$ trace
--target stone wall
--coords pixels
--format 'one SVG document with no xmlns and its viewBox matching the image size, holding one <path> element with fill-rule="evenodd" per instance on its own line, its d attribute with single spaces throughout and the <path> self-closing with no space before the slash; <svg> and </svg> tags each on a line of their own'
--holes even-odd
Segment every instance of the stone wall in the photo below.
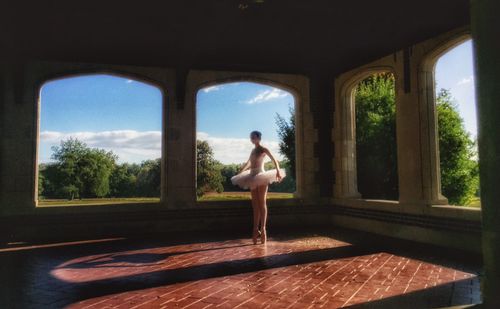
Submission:
<svg viewBox="0 0 500 309">
<path fill-rule="evenodd" d="M 469 28 L 460 28 L 437 37 L 414 45 L 362 66 L 341 74 L 335 80 L 335 126 L 332 132 L 332 140 L 336 143 L 334 161 L 336 182 L 333 189 L 334 193 L 333 204 L 363 211 L 378 210 L 405 216 L 411 223 L 413 215 L 441 218 L 445 229 L 447 219 L 462 220 L 479 224 L 481 219 L 481 210 L 467 207 L 448 206 L 447 200 L 441 193 L 439 163 L 439 148 L 437 138 L 437 121 L 434 97 L 434 66 L 439 57 L 455 46 L 471 38 Z M 355 123 L 353 91 L 358 83 L 366 77 L 378 72 L 391 72 L 395 75 L 396 99 L 396 108 L 397 146 L 399 186 L 399 199 L 395 201 L 369 200 L 363 199 L 357 190 L 355 144 Z M 356 223 L 351 217 L 341 216 L 333 218 L 335 224 L 346 226 L 354 225 L 359 229 L 406 238 L 469 248 L 479 252 L 480 233 L 470 234 L 464 230 L 460 238 L 453 232 L 443 232 L 438 229 L 426 230 L 425 237 L 421 231 L 408 232 L 408 228 L 397 224 L 400 228 L 393 228 L 387 221 L 383 224 L 364 219 Z"/>
<path fill-rule="evenodd" d="M 194 70 L 183 71 L 165 68 L 96 64 L 63 63 L 20 60 L 5 61 L 0 68 L 0 138 L 0 216 L 8 225 L 7 235 L 36 235 L 40 230 L 52 231 L 58 227 L 48 228 L 47 224 L 56 224 L 56 218 L 82 217 L 79 223 L 66 229 L 85 233 L 85 219 L 94 226 L 106 226 L 119 229 L 121 222 L 111 222 L 114 215 L 133 224 L 132 215 L 141 213 L 142 227 L 150 224 L 179 231 L 196 227 L 209 229 L 214 225 L 227 227 L 234 223 L 234 216 L 244 221 L 248 213 L 240 209 L 234 214 L 231 207 L 250 207 L 250 202 L 197 202 L 195 192 L 196 93 L 200 88 L 216 84 L 238 81 L 256 82 L 281 88 L 293 94 L 296 102 L 297 140 L 297 192 L 292 200 L 269 200 L 270 211 L 283 226 L 304 223 L 312 226 L 319 224 L 337 225 L 447 246 L 457 246 L 457 239 L 466 239 L 462 244 L 464 249 L 478 251 L 478 242 L 481 211 L 447 206 L 445 198 L 440 195 L 438 154 L 433 96 L 433 77 L 431 68 L 439 55 L 468 36 L 468 29 L 459 29 L 399 51 L 380 59 L 339 75 L 335 79 L 327 72 L 316 71 L 305 74 Z M 39 113 L 38 96 L 40 87 L 46 81 L 67 76 L 91 73 L 108 73 L 134 77 L 160 87 L 164 95 L 162 164 L 163 176 L 160 203 L 98 206 L 36 207 L 38 122 Z M 396 75 L 397 111 L 397 130 L 400 197 L 398 201 L 372 201 L 362 199 L 357 191 L 352 110 L 352 88 L 371 72 L 390 71 Z M 217 220 L 203 217 L 212 212 L 218 213 Z M 443 222 L 442 227 L 436 224 L 441 218 Z M 472 234 L 469 226 L 475 226 Z M 464 229 L 456 228 L 463 223 Z"/>
<path fill-rule="evenodd" d="M 167 118 L 171 116 L 169 110 L 171 106 L 168 102 L 174 93 L 175 80 L 172 71 L 167 69 L 109 65 L 24 61 L 26 62 L 12 62 L 2 67 L 2 115 L 0 165 L 0 215 L 36 214 L 37 198 L 37 159 L 39 128 L 39 115 L 40 111 L 39 100 L 40 89 L 45 82 L 60 78 L 79 75 L 98 73 L 104 73 L 130 77 L 153 84 L 162 90 L 164 99 L 163 108 L 165 123 L 170 123 Z M 162 201 L 159 206 L 166 204 L 166 179 L 162 179 Z M 163 129 L 164 145 L 169 129 L 165 125 Z M 161 151 L 165 155 L 165 146 Z M 165 158 L 162 163 L 165 168 Z"/>
</svg>

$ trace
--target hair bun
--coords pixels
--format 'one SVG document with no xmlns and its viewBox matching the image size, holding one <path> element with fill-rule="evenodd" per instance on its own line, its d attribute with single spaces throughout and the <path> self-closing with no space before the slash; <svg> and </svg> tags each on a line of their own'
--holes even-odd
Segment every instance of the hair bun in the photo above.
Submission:
<svg viewBox="0 0 500 309">
<path fill-rule="evenodd" d="M 261 139 L 262 133 L 259 131 L 255 130 L 250 133 L 251 136 L 255 135 L 256 136 L 260 139 Z"/>
</svg>

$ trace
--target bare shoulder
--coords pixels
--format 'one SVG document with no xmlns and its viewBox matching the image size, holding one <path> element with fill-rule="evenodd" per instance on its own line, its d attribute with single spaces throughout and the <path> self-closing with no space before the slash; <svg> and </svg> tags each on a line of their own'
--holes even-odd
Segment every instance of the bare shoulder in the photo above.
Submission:
<svg viewBox="0 0 500 309">
<path fill-rule="evenodd" d="M 261 146 L 262 147 L 262 151 L 266 153 L 267 154 L 271 153 L 270 152 L 270 151 L 267 147 Z"/>
</svg>

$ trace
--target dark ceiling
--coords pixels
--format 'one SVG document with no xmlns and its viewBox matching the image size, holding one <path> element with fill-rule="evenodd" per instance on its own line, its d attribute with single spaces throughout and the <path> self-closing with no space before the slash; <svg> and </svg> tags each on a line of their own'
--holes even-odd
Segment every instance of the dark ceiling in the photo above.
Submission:
<svg viewBox="0 0 500 309">
<path fill-rule="evenodd" d="M 339 72 L 387 54 L 443 32 L 469 23 L 469 0 L 294 0 L 243 0 L 113 1 L 109 0 L 93 1 L 29 1 L 25 0 L 9 1 L 2 0 L 0 4 L 1 52 L 11 56 L 51 60 L 168 66 L 181 68 L 226 69 L 306 73 L 320 71 Z"/>
</svg>

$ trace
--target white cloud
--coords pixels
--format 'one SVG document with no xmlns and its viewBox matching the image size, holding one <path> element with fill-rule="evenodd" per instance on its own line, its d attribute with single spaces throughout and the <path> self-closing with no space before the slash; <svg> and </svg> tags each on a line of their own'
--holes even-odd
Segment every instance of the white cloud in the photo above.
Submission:
<svg viewBox="0 0 500 309">
<path fill-rule="evenodd" d="M 286 97 L 290 94 L 282 90 L 275 88 L 272 89 L 263 91 L 262 91 L 258 93 L 255 97 L 251 99 L 246 102 L 248 104 L 254 104 L 266 102 L 271 100 Z"/>
<path fill-rule="evenodd" d="M 204 88 L 201 90 L 206 93 L 207 93 L 220 90 L 224 87 L 221 86 L 212 86 Z"/>
<path fill-rule="evenodd" d="M 126 81 L 127 84 L 133 83 L 133 80 L 129 79 L 127 80 Z"/>
<path fill-rule="evenodd" d="M 66 140 L 72 137 L 86 143 L 89 147 L 110 150 L 119 156 L 118 162 L 132 162 L 139 163 L 144 160 L 159 158 L 161 155 L 161 131 L 156 131 L 115 130 L 113 131 L 89 132 L 83 131 L 66 133 L 55 131 L 44 131 L 40 133 L 41 151 L 41 162 L 49 161 L 51 153 L 50 146 L 60 146 L 61 140 Z M 221 162 L 225 164 L 246 162 L 253 146 L 248 138 L 229 138 L 212 136 L 205 132 L 197 132 L 197 138 L 201 140 L 206 140 L 211 146 L 214 152 L 214 157 Z M 284 159 L 279 152 L 279 143 L 276 141 L 263 141 L 263 145 L 270 149 L 270 150 L 278 160 Z M 42 153 L 45 152 L 49 151 L 50 153 Z"/>
<path fill-rule="evenodd" d="M 234 138 L 218 137 L 212 136 L 205 132 L 197 132 L 197 137 L 198 139 L 207 141 L 214 151 L 214 158 L 225 164 L 236 163 L 242 163 L 246 162 L 253 147 L 254 147 L 248 138 Z M 275 141 L 263 141 L 263 146 L 267 147 L 278 160 L 282 160 L 283 158 L 279 151 L 279 143 Z M 268 156 L 265 160 L 269 160 Z"/>
<path fill-rule="evenodd" d="M 477 136 L 477 129 L 476 106 L 475 90 L 474 79 L 474 75 L 469 75 L 471 76 L 463 78 L 452 87 L 451 88 L 451 93 L 454 98 L 458 104 L 458 108 L 461 116 L 464 119 L 465 129 L 475 137 Z"/>
<path fill-rule="evenodd" d="M 468 76 L 470 77 L 465 77 L 456 84 L 459 86 L 471 84 L 474 80 L 474 76 L 472 75 Z"/>
<path fill-rule="evenodd" d="M 54 131 L 44 131 L 40 133 L 41 144 L 50 147 L 45 147 L 44 149 L 60 145 L 60 140 L 65 140 L 71 137 L 79 140 L 85 143 L 90 147 L 95 148 L 100 148 L 112 151 L 119 156 L 119 162 L 141 162 L 142 160 L 159 158 L 161 155 L 161 131 L 147 131 L 123 130 L 116 130 L 114 131 L 88 132 L 75 132 L 65 133 Z M 48 158 L 50 155 L 42 153 L 42 157 Z"/>
</svg>

